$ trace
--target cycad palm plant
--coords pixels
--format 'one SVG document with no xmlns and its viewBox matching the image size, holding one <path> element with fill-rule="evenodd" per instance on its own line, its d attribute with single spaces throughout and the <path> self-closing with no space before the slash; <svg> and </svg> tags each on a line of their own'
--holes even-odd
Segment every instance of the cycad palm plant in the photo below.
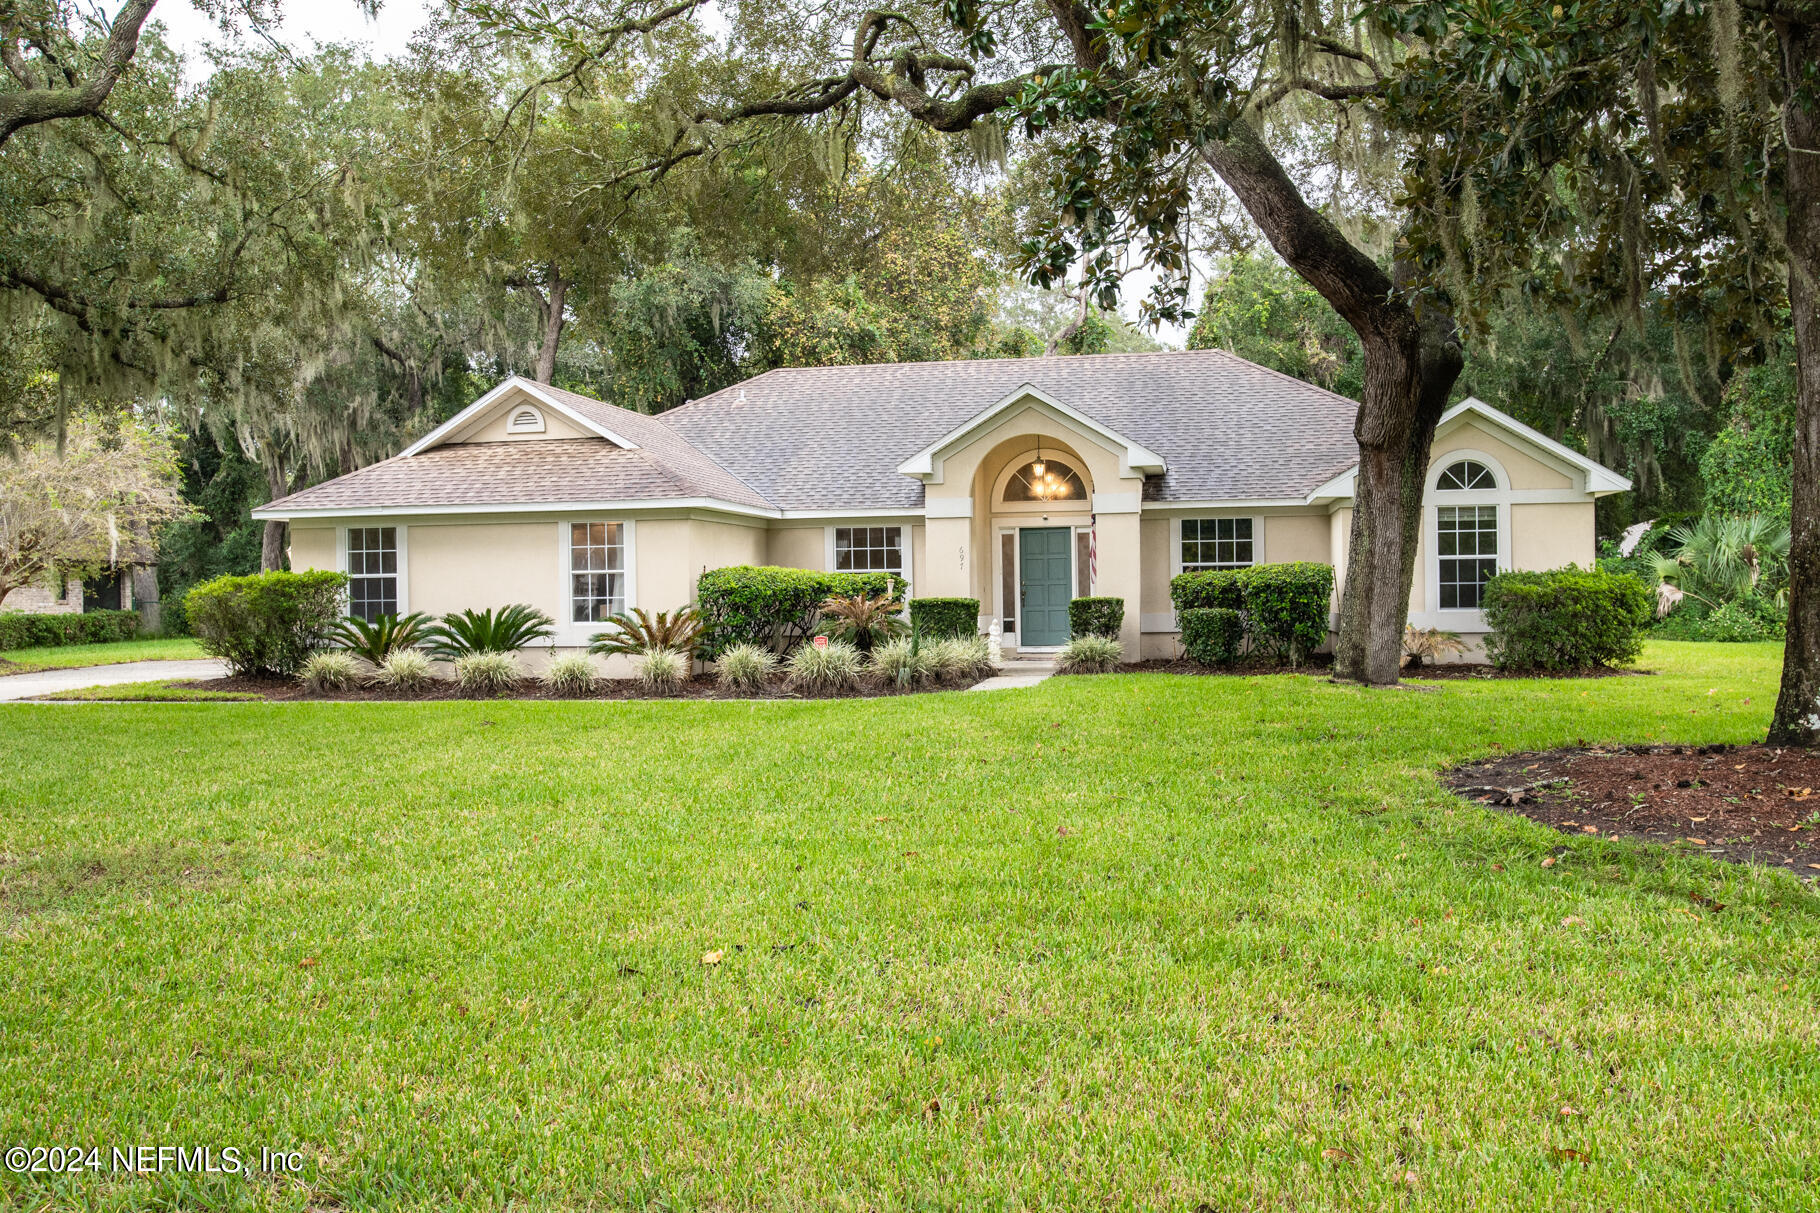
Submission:
<svg viewBox="0 0 1820 1213">
<path fill-rule="evenodd" d="M 847 597 L 830 597 L 820 605 L 821 620 L 819 631 L 830 638 L 849 641 L 862 653 L 869 652 L 874 644 L 908 632 L 908 626 L 901 617 L 904 608 L 901 601 L 892 596 L 863 594 Z"/>
<path fill-rule="evenodd" d="M 613 628 L 590 636 L 589 652 L 598 655 L 627 655 L 637 657 L 654 650 L 670 650 L 692 658 L 702 638 L 703 630 L 699 614 L 693 606 L 685 606 L 675 611 L 648 613 L 641 607 L 616 614 L 606 620 Z"/>
<path fill-rule="evenodd" d="M 1670 608 L 1681 594 L 1714 607 L 1751 595 L 1780 590 L 1790 544 L 1789 525 L 1761 515 L 1706 514 L 1693 525 L 1678 526 L 1669 532 L 1668 541 L 1679 549 L 1671 555 L 1656 553 L 1653 567 L 1659 581 L 1676 592 L 1663 600 Z"/>
<path fill-rule="evenodd" d="M 377 667 L 395 650 L 420 648 L 427 640 L 430 627 L 429 617 L 420 611 L 402 616 L 386 614 L 369 621 L 353 615 L 343 620 L 332 631 L 332 638 L 339 647 Z"/>
<path fill-rule="evenodd" d="M 440 622 L 426 631 L 429 650 L 438 657 L 449 659 L 480 653 L 508 653 L 517 651 L 535 640 L 551 638 L 554 634 L 553 621 L 541 611 L 525 604 L 514 604 L 483 611 L 466 610 L 444 615 Z"/>
</svg>

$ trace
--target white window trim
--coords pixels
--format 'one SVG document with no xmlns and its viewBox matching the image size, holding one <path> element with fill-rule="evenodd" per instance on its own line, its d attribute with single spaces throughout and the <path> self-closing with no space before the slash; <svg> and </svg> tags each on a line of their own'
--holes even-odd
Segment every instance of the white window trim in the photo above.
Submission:
<svg viewBox="0 0 1820 1213">
<path fill-rule="evenodd" d="M 1238 567 L 1254 567 L 1268 562 L 1265 552 L 1266 527 L 1264 517 L 1241 511 L 1219 511 L 1215 510 L 1175 516 L 1170 518 L 1170 573 L 1172 579 L 1185 571 L 1182 555 L 1182 524 L 1184 520 L 1249 519 L 1253 529 L 1253 554 L 1251 566 Z"/>
<path fill-rule="evenodd" d="M 903 567 L 898 571 L 907 584 L 903 597 L 907 611 L 909 601 L 914 595 L 915 578 L 914 571 L 914 546 L 911 522 L 907 520 L 897 521 L 882 521 L 868 520 L 827 525 L 824 529 L 824 571 L 833 572 L 841 571 L 836 568 L 836 533 L 838 529 L 852 529 L 875 526 L 886 527 L 897 527 L 900 531 L 900 551 Z"/>
<path fill-rule="evenodd" d="M 521 404 L 508 409 L 506 431 L 507 437 L 540 434 L 546 433 L 547 425 L 543 412 L 535 406 L 527 404 Z M 532 419 L 530 424 L 520 425 L 519 420 L 520 416 L 529 413 Z"/>
<path fill-rule="evenodd" d="M 395 530 L 397 555 L 397 613 L 400 618 L 411 613 L 409 602 L 410 579 L 409 575 L 408 528 L 401 524 L 374 519 L 372 523 L 351 527 L 344 525 L 336 528 L 337 568 L 342 574 L 351 576 L 349 569 L 349 529 L 371 529 L 388 526 Z M 343 614 L 347 614 L 351 608 L 351 595 L 343 590 Z"/>
<path fill-rule="evenodd" d="M 1095 494 L 1091 473 L 1085 459 L 1066 446 L 1052 442 L 1041 450 L 1033 443 L 1009 460 L 993 480 L 989 508 L 994 514 L 1035 515 L 1091 513 Z M 1011 501 L 1006 496 L 1012 479 L 1018 471 L 1035 460 L 1040 453 L 1046 460 L 1052 459 L 1065 465 L 1076 475 L 1084 490 L 1082 497 L 1061 499 L 1054 501 Z"/>
<path fill-rule="evenodd" d="M 556 526 L 560 570 L 558 603 L 560 611 L 553 640 L 558 647 L 586 647 L 592 635 L 605 629 L 598 623 L 573 621 L 572 580 L 573 571 L 570 527 L 577 524 L 602 523 L 616 523 L 622 526 L 624 557 L 625 593 L 624 610 L 628 612 L 640 604 L 637 598 L 636 524 L 633 520 L 615 517 L 578 515 L 560 520 Z"/>
<path fill-rule="evenodd" d="M 1477 608 L 1439 608 L 1440 588 L 1438 529 L 1438 509 L 1443 506 L 1474 506 L 1491 505 L 1497 507 L 1497 572 L 1511 570 L 1512 542 L 1511 533 L 1513 495 L 1507 470 L 1494 456 L 1467 447 L 1443 452 L 1427 473 L 1423 519 L 1423 541 L 1425 549 L 1424 616 L 1435 622 L 1418 626 L 1435 626 L 1457 631 L 1486 631 L 1483 612 Z M 1498 483 L 1492 490 L 1438 490 L 1436 486 L 1442 473 L 1456 463 L 1468 460 L 1480 463 L 1488 469 Z"/>
</svg>

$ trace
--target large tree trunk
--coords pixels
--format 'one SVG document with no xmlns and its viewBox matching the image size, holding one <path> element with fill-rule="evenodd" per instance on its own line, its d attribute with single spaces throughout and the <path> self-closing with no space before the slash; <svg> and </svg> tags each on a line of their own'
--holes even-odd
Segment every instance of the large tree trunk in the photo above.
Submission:
<svg viewBox="0 0 1820 1213">
<path fill-rule="evenodd" d="M 547 297 L 538 295 L 542 315 L 543 337 L 537 360 L 535 378 L 537 382 L 547 384 L 552 383 L 558 347 L 565 320 L 564 311 L 566 292 L 572 282 L 562 277 L 558 265 L 553 262 L 548 268 Z"/>
<path fill-rule="evenodd" d="M 1795 335 L 1797 384 L 1790 556 L 1790 609 L 1781 686 L 1769 734 L 1771 744 L 1812 746 L 1820 736 L 1820 99 L 1806 73 L 1820 58 L 1820 25 L 1784 19 L 1777 22 L 1786 95 L 1784 111 L 1788 143 L 1786 184 L 1789 293 Z"/>
<path fill-rule="evenodd" d="M 1463 363 L 1452 315 L 1435 300 L 1420 315 L 1387 273 L 1306 201 L 1266 145 L 1246 123 L 1237 122 L 1225 142 L 1207 147 L 1204 157 L 1238 197 L 1282 258 L 1317 290 L 1359 334 L 1364 352 L 1366 383 L 1355 426 L 1360 454 L 1347 574 L 1342 593 L 1335 671 L 1339 678 L 1382 686 L 1398 680 L 1429 453 L 1435 427 Z"/>
<path fill-rule="evenodd" d="M 269 519 L 264 522 L 261 555 L 261 572 L 283 571 L 285 558 L 287 525 L 283 520 Z M 286 479 L 281 468 L 268 463 L 265 468 L 271 500 L 277 500 L 287 494 Z"/>
</svg>

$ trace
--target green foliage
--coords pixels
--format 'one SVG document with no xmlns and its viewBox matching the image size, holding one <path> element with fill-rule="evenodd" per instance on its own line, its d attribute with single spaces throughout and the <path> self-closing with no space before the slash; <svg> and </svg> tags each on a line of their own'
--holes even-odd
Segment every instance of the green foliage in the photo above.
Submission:
<svg viewBox="0 0 1820 1213">
<path fill-rule="evenodd" d="M 1489 629 L 1486 652 L 1499 668 L 1570 670 L 1627 664 L 1639 654 L 1652 610 L 1651 595 L 1643 583 L 1632 576 L 1569 567 L 1545 572 L 1504 572 L 1491 577 L 1484 589 L 1483 610 Z"/>
<path fill-rule="evenodd" d="M 971 635 L 942 638 L 925 647 L 919 646 L 918 658 L 935 677 L 946 679 L 975 679 L 987 677 L 997 671 L 990 658 L 989 643 L 986 637 L 975 633 Z"/>
<path fill-rule="evenodd" d="M 1650 563 L 1656 579 L 1713 608 L 1748 595 L 1775 595 L 1785 583 L 1791 537 L 1788 522 L 1760 515 L 1726 515 L 1713 513 L 1702 515 L 1695 523 L 1672 528 L 1659 546 L 1669 548 L 1672 554 L 1656 551 Z"/>
<path fill-rule="evenodd" d="M 341 620 L 332 631 L 331 638 L 339 647 L 377 666 L 383 662 L 387 655 L 398 649 L 419 648 L 427 642 L 431 624 L 428 616 L 419 611 L 403 616 L 385 614 L 370 622 L 354 615 Z"/>
<path fill-rule="evenodd" d="M 1465 643 L 1458 633 L 1438 628 L 1419 629 L 1406 623 L 1404 635 L 1403 648 L 1406 666 L 1415 667 L 1438 661 L 1442 656 L 1450 655 L 1457 656 L 1465 652 Z"/>
<path fill-rule="evenodd" d="M 1357 336 L 1324 299 L 1270 251 L 1243 252 L 1228 256 L 1215 268 L 1187 341 L 1188 349 L 1219 349 L 1353 399 L 1362 396 L 1364 380 L 1363 350 Z"/>
<path fill-rule="evenodd" d="M 1171 600 L 1178 614 L 1195 608 L 1214 608 L 1240 610 L 1244 607 L 1243 569 L 1229 570 L 1205 570 L 1185 572 L 1174 577 L 1170 584 Z"/>
<path fill-rule="evenodd" d="M 1203 666 L 1224 666 L 1235 662 L 1242 652 L 1245 638 L 1243 615 L 1240 611 L 1222 607 L 1192 607 L 1180 613 L 1182 644 L 1189 659 Z"/>
<path fill-rule="evenodd" d="M 1090 634 L 1072 637 L 1058 652 L 1054 663 L 1057 674 L 1098 674 L 1116 672 L 1123 664 L 1123 651 L 1119 642 L 1113 638 Z"/>
<path fill-rule="evenodd" d="M 1074 597 L 1068 605 L 1071 635 L 1097 635 L 1117 638 L 1124 622 L 1125 607 L 1123 598 L 1110 596 Z"/>
<path fill-rule="evenodd" d="M 634 661 L 636 676 L 641 684 L 650 689 L 664 691 L 676 690 L 690 679 L 692 661 L 688 655 L 676 649 L 652 647 L 637 655 Z"/>
<path fill-rule="evenodd" d="M 1772 362 L 1740 372 L 1727 387 L 1725 398 L 1730 414 L 1699 460 L 1700 478 L 1705 487 L 1705 506 L 1708 511 L 1729 514 L 1758 514 L 1787 522 L 1791 510 L 1794 426 L 1796 403 L 1795 365 L 1791 350 Z"/>
<path fill-rule="evenodd" d="M 435 680 L 433 662 L 428 655 L 418 649 L 402 648 L 391 651 L 370 676 L 370 681 L 376 686 L 399 692 L 416 692 L 429 687 Z"/>
<path fill-rule="evenodd" d="M 932 674 L 932 646 L 922 646 L 918 639 L 908 636 L 899 636 L 875 647 L 870 654 L 870 668 L 875 674 L 899 686 L 910 686 L 926 681 Z"/>
<path fill-rule="evenodd" d="M 1334 577 L 1332 566 L 1311 561 L 1260 565 L 1244 570 L 1242 579 L 1247 627 L 1253 643 L 1269 653 L 1298 664 L 1327 641 Z"/>
<path fill-rule="evenodd" d="M 910 626 L 901 618 L 904 607 L 900 599 L 883 595 L 862 594 L 845 597 L 831 597 L 820 605 L 820 634 L 852 642 L 862 653 L 870 652 L 876 643 L 908 631 Z"/>
<path fill-rule="evenodd" d="M 183 600 L 188 623 L 204 651 L 226 660 L 236 674 L 288 677 L 297 671 L 312 651 L 322 645 L 341 616 L 346 574 L 317 570 L 301 573 L 277 571 L 243 576 L 223 576 L 191 588 Z"/>
<path fill-rule="evenodd" d="M 752 644 L 743 643 L 730 646 L 722 652 L 716 663 L 717 680 L 722 687 L 744 690 L 755 690 L 766 686 L 778 665 L 778 657 L 768 649 Z"/>
<path fill-rule="evenodd" d="M 591 635 L 588 650 L 591 654 L 637 656 L 654 649 L 673 650 L 692 657 L 701 642 L 703 631 L 700 613 L 693 606 L 684 606 L 674 611 L 649 614 L 642 607 L 613 615 L 606 621 L 612 629 Z"/>
<path fill-rule="evenodd" d="M 37 647 L 110 643 L 131 640 L 136 636 L 140 620 L 136 611 L 103 610 L 79 613 L 44 614 L 12 611 L 0 612 L 0 651 Z"/>
<path fill-rule="evenodd" d="M 910 617 L 912 624 L 923 637 L 932 640 L 948 637 L 963 637 L 977 634 L 980 609 L 979 599 L 959 597 L 918 597 L 910 602 Z"/>
<path fill-rule="evenodd" d="M 356 682 L 359 675 L 359 667 L 353 655 L 345 651 L 331 650 L 311 653 L 300 668 L 299 679 L 305 689 L 313 693 L 331 693 L 349 690 Z"/>
<path fill-rule="evenodd" d="M 842 641 L 831 641 L 825 646 L 804 643 L 793 652 L 785 663 L 789 673 L 788 684 L 792 689 L 823 693 L 849 690 L 858 686 L 865 667 L 864 659 L 855 646 Z"/>
<path fill-rule="evenodd" d="M 543 685 L 555 694 L 569 696 L 585 695 L 593 691 L 599 682 L 599 674 L 592 659 L 584 654 L 569 653 L 554 658 L 539 677 Z"/>
<path fill-rule="evenodd" d="M 462 690 L 478 694 L 498 694 L 515 688 L 519 675 L 516 660 L 512 651 L 487 649 L 470 651 L 454 658 L 456 681 Z"/>
<path fill-rule="evenodd" d="M 1713 608 L 1696 600 L 1687 600 L 1653 625 L 1650 635 L 1662 639 L 1721 642 L 1739 642 L 1781 640 L 1786 634 L 1787 610 L 1772 600 L 1756 594 L 1748 594 Z"/>
<path fill-rule="evenodd" d="M 516 652 L 535 640 L 551 638 L 554 634 L 554 622 L 540 610 L 525 604 L 512 604 L 499 608 L 480 611 L 468 610 L 447 614 L 425 632 L 429 652 L 444 659 L 455 659 L 466 655 Z"/>
<path fill-rule="evenodd" d="M 782 654 L 812 634 L 817 622 L 819 605 L 830 597 L 868 594 L 900 597 L 908 585 L 902 577 L 891 573 L 841 573 L 768 566 L 733 566 L 708 571 L 698 580 L 697 597 L 704 630 L 701 652 L 712 659 L 733 644 L 750 643 Z"/>
<path fill-rule="evenodd" d="M 264 524 L 250 517 L 250 510 L 266 502 L 271 495 L 260 467 L 231 446 L 224 449 L 205 431 L 188 433 L 181 444 L 182 496 L 196 511 L 192 517 L 171 523 L 159 536 L 157 576 L 161 600 L 161 632 L 171 636 L 189 634 L 182 609 L 182 598 L 191 586 L 220 575 L 246 575 L 260 570 Z"/>
</svg>

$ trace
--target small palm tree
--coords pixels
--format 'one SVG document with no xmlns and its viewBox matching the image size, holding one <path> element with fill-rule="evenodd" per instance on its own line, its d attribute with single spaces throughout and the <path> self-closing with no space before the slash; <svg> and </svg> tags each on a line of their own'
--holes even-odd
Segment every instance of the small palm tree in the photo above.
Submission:
<svg viewBox="0 0 1820 1213">
<path fill-rule="evenodd" d="M 339 647 L 377 667 L 395 650 L 420 648 L 427 641 L 431 625 L 429 617 L 420 611 L 403 616 L 386 614 L 369 621 L 353 615 L 343 620 L 331 631 L 331 637 Z"/>
<path fill-rule="evenodd" d="M 426 632 L 429 650 L 437 656 L 449 659 L 480 653 L 508 653 L 517 651 L 536 640 L 554 636 L 554 625 L 550 617 L 533 607 L 523 604 L 513 604 L 501 608 L 482 611 L 467 610 L 448 614 Z"/>
<path fill-rule="evenodd" d="M 1457 656 L 1465 651 L 1465 644 L 1458 633 L 1437 628 L 1419 629 L 1406 624 L 1404 639 L 1405 666 L 1418 667 L 1426 662 L 1437 662 L 1442 655 L 1452 654 Z"/>
<path fill-rule="evenodd" d="M 1654 558 L 1654 571 L 1659 582 L 1674 592 L 1659 595 L 1659 613 L 1665 613 L 1685 595 L 1714 608 L 1777 584 L 1783 576 L 1790 544 L 1789 525 L 1758 515 L 1707 514 L 1694 524 L 1675 527 L 1666 538 L 1679 550 L 1672 555 L 1657 553 Z"/>
<path fill-rule="evenodd" d="M 704 634 L 699 612 L 693 606 L 685 606 L 675 611 L 648 613 L 642 608 L 616 614 L 606 620 L 613 628 L 590 636 L 589 652 L 598 655 L 625 655 L 637 657 L 654 650 L 670 650 L 692 658 Z"/>
<path fill-rule="evenodd" d="M 820 605 L 821 620 L 819 631 L 833 639 L 847 640 L 862 652 L 869 652 L 875 644 L 907 632 L 909 628 L 902 619 L 903 603 L 893 596 L 862 594 L 848 597 L 830 597 Z"/>
</svg>

